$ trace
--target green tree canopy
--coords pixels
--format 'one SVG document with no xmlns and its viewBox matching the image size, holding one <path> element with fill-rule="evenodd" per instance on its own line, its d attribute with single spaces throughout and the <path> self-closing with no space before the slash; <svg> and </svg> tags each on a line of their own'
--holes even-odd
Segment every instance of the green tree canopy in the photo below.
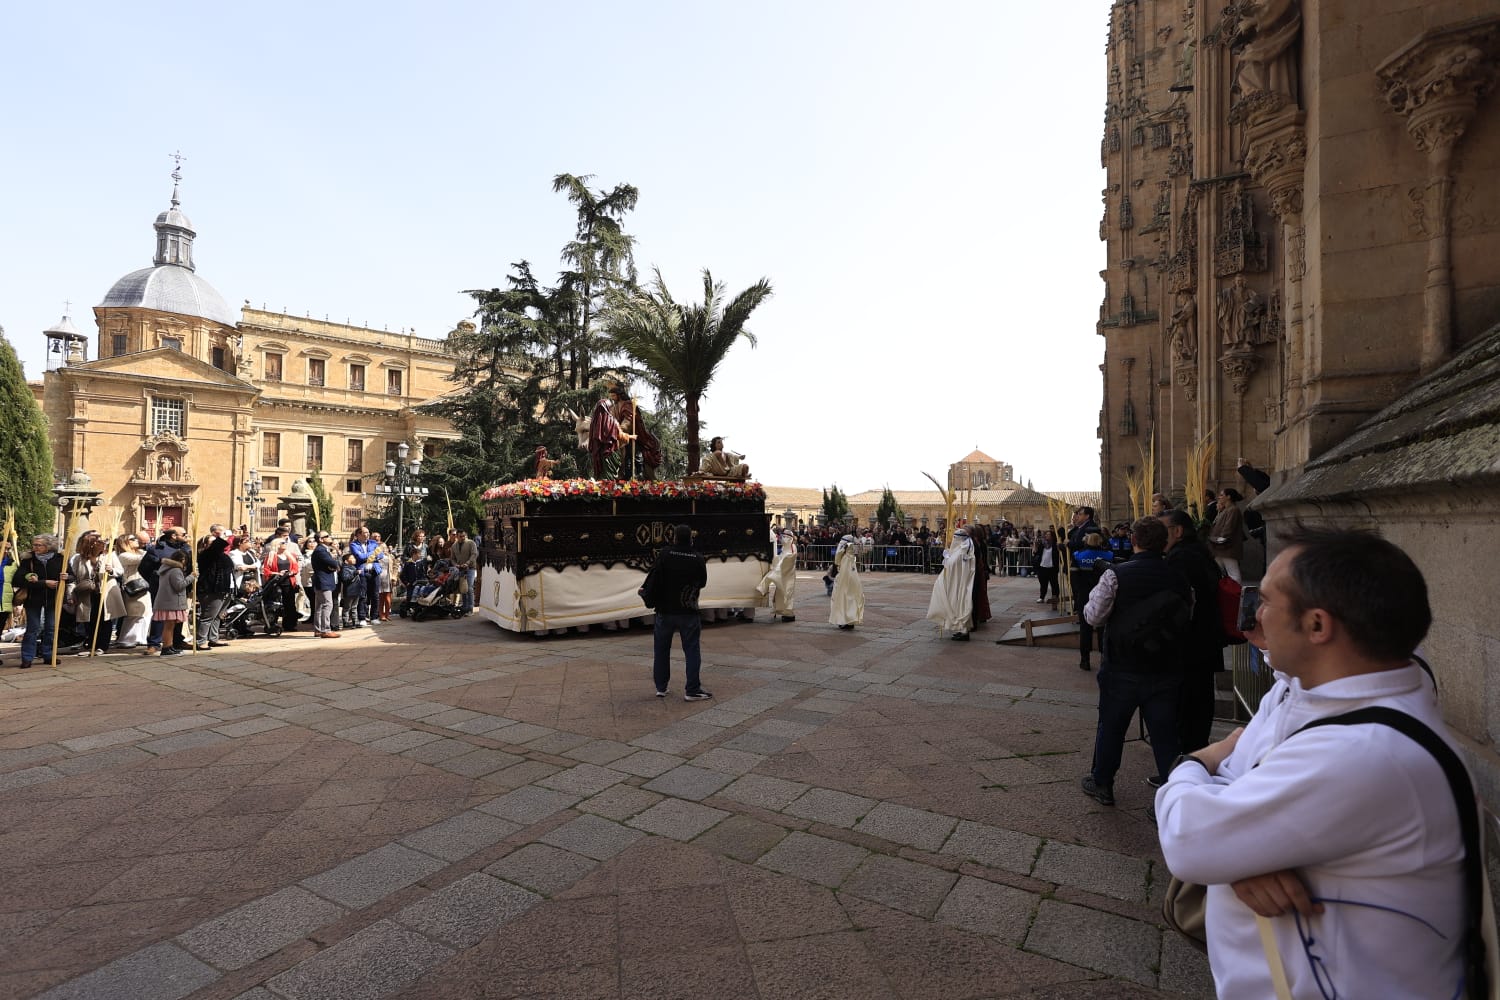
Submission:
<svg viewBox="0 0 1500 1000">
<path fill-rule="evenodd" d="M 885 485 L 881 498 L 875 512 L 875 521 L 881 525 L 888 525 L 893 516 L 898 520 L 904 520 L 904 514 L 890 487 Z"/>
<path fill-rule="evenodd" d="M 822 508 L 825 518 L 830 522 L 842 521 L 847 522 L 852 515 L 846 496 L 836 484 L 824 489 L 823 493 Z"/>
<path fill-rule="evenodd" d="M 15 509 L 17 538 L 24 539 L 33 534 L 52 531 L 56 512 L 52 503 L 53 467 L 45 418 L 26 380 L 16 352 L 0 327 L 0 440 L 6 443 L 0 451 L 0 522 L 4 517 L 6 507 Z"/>
<path fill-rule="evenodd" d="M 686 417 L 687 473 L 697 472 L 701 453 L 699 405 L 718 368 L 736 341 L 742 337 L 754 345 L 756 340 L 746 326 L 752 312 L 773 293 L 770 283 L 764 278 L 726 302 L 724 284 L 715 282 L 707 268 L 703 272 L 703 302 L 683 305 L 674 301 L 658 270 L 649 288 L 613 297 L 607 325 L 610 346 L 639 365 L 644 375 L 664 396 L 682 399 Z"/>
<path fill-rule="evenodd" d="M 316 517 L 316 530 L 337 533 L 339 528 L 334 524 L 335 505 L 322 480 L 319 468 L 312 468 L 305 479 L 314 498 Z"/>
</svg>

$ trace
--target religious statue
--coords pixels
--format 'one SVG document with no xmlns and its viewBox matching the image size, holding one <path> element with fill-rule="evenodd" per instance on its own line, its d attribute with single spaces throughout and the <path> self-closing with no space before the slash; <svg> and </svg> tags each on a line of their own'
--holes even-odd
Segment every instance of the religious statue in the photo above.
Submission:
<svg viewBox="0 0 1500 1000">
<path fill-rule="evenodd" d="M 605 478 L 605 461 L 623 446 L 633 440 L 634 436 L 623 429 L 615 416 L 617 402 L 624 392 L 618 385 L 612 385 L 596 404 L 590 419 L 587 447 L 590 455 L 593 479 Z"/>
<path fill-rule="evenodd" d="M 1237 275 L 1230 286 L 1218 292 L 1217 317 L 1222 346 L 1234 349 L 1253 347 L 1261 342 L 1261 332 L 1265 314 L 1265 304 L 1263 298 L 1247 285 L 1244 275 Z"/>
<path fill-rule="evenodd" d="M 1177 302 L 1168 324 L 1170 350 L 1174 359 L 1184 362 L 1196 362 L 1198 345 L 1195 296 L 1190 292 L 1177 293 Z"/>
<path fill-rule="evenodd" d="M 750 474 L 749 466 L 743 462 L 744 455 L 725 450 L 723 437 L 716 436 L 711 440 L 709 453 L 703 458 L 700 471 L 706 475 L 721 478 L 746 480 Z"/>
<path fill-rule="evenodd" d="M 1259 0 L 1248 5 L 1231 45 L 1239 50 L 1239 64 L 1235 78 L 1243 101 L 1250 102 L 1251 110 L 1263 109 L 1273 111 L 1298 102 L 1298 42 L 1302 21 L 1298 0 Z"/>
<path fill-rule="evenodd" d="M 535 451 L 535 478 L 542 479 L 550 478 L 552 469 L 558 464 L 558 460 L 548 458 L 548 449 L 544 446 L 538 446 Z"/>
<path fill-rule="evenodd" d="M 642 479 L 654 481 L 658 467 L 663 463 L 659 440 L 646 428 L 644 420 L 639 413 L 636 402 L 619 386 L 610 391 L 614 399 L 613 415 L 623 431 L 634 438 L 635 444 L 631 452 L 632 457 L 639 456 L 642 469 Z"/>
<path fill-rule="evenodd" d="M 172 480 L 175 463 L 171 457 L 165 453 L 160 453 L 157 458 L 156 462 L 158 479 L 166 481 Z"/>
</svg>

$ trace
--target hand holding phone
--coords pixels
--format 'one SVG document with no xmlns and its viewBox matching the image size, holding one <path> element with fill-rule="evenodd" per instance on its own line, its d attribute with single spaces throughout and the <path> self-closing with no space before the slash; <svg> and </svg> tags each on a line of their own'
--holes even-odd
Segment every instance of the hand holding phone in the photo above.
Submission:
<svg viewBox="0 0 1500 1000">
<path fill-rule="evenodd" d="M 1257 613 L 1260 602 L 1260 591 L 1258 585 L 1243 585 L 1241 592 L 1236 628 L 1244 634 L 1254 630 L 1257 626 Z"/>
</svg>

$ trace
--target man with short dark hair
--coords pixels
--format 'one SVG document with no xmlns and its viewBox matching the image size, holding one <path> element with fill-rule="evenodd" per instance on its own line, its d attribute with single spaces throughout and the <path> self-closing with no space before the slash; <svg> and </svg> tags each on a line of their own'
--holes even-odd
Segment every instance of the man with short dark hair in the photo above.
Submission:
<svg viewBox="0 0 1500 1000">
<path fill-rule="evenodd" d="M 1113 786 L 1130 720 L 1138 709 L 1149 733 L 1159 776 L 1167 774 L 1178 753 L 1177 715 L 1181 680 L 1179 646 L 1190 616 L 1192 592 L 1188 582 L 1164 560 L 1168 531 L 1159 519 L 1144 516 L 1133 524 L 1132 539 L 1137 555 L 1105 571 L 1095 586 L 1084 609 L 1084 618 L 1094 627 L 1104 627 L 1102 663 L 1097 677 L 1100 691 L 1096 737 L 1091 772 L 1081 780 L 1082 791 L 1104 805 L 1114 805 Z"/>
<path fill-rule="evenodd" d="M 330 534 L 321 531 L 311 557 L 314 595 L 313 624 L 315 637 L 327 639 L 340 637 L 340 633 L 334 630 L 334 593 L 339 583 L 340 560 L 332 551 Z"/>
<path fill-rule="evenodd" d="M 1178 730 L 1181 753 L 1191 753 L 1207 745 L 1212 727 L 1216 694 L 1215 675 L 1225 669 L 1223 656 L 1224 636 L 1218 605 L 1219 568 L 1212 555 L 1198 537 L 1192 519 L 1184 510 L 1170 509 L 1159 518 L 1168 531 L 1165 561 L 1189 582 L 1194 596 L 1190 629 L 1182 648 L 1182 683 Z M 1166 778 L 1162 773 L 1151 782 L 1158 787 Z"/>
<path fill-rule="evenodd" d="M 1179 761 L 1156 800 L 1162 850 L 1174 875 L 1207 886 L 1207 944 L 1220 1000 L 1258 999 L 1274 993 L 1255 917 L 1267 917 L 1294 998 L 1463 996 L 1465 925 L 1464 849 L 1453 790 L 1434 754 L 1407 734 L 1377 721 L 1315 725 L 1359 709 L 1380 708 L 1410 716 L 1452 747 L 1430 678 L 1411 657 L 1432 622 L 1424 579 L 1406 552 L 1369 531 L 1299 529 L 1290 536 L 1264 576 L 1252 642 L 1267 650 L 1278 677 L 1247 727 Z"/>
<path fill-rule="evenodd" d="M 479 554 L 477 543 L 468 537 L 468 533 L 460 528 L 453 533 L 453 540 L 450 550 L 450 558 L 456 568 L 462 572 L 466 584 L 462 597 L 462 610 L 465 615 L 472 615 L 474 611 L 476 574 Z"/>
<path fill-rule="evenodd" d="M 653 605 L 655 610 L 653 674 L 657 698 L 667 696 L 670 677 L 670 650 L 674 635 L 680 635 L 686 663 L 685 701 L 705 700 L 713 696 L 701 687 L 701 619 L 698 604 L 700 590 L 707 584 L 706 564 L 702 555 L 693 550 L 691 528 L 683 523 L 674 528 L 673 542 L 660 552 L 653 570 Z"/>
</svg>

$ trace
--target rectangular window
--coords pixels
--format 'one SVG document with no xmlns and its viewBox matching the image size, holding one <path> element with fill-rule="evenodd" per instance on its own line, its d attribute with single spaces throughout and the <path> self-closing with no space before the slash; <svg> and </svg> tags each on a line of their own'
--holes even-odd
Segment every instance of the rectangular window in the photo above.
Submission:
<svg viewBox="0 0 1500 1000">
<path fill-rule="evenodd" d="M 279 432 L 263 432 L 262 465 L 267 467 L 276 468 L 281 467 L 280 453 L 281 436 Z"/>
<path fill-rule="evenodd" d="M 424 460 L 431 460 L 437 458 L 442 452 L 442 444 L 440 441 L 428 440 L 423 443 L 422 449 Z"/>
<path fill-rule="evenodd" d="M 351 533 L 361 527 L 363 517 L 362 510 L 358 508 L 345 508 L 342 513 L 342 525 L 344 533 Z"/>
<path fill-rule="evenodd" d="M 308 360 L 308 384 L 314 386 L 321 386 L 325 384 L 325 362 L 323 359 L 313 358 Z"/>
<path fill-rule="evenodd" d="M 366 366 L 362 365 L 350 365 L 349 372 L 349 389 L 357 391 L 365 391 Z"/>
<path fill-rule="evenodd" d="M 269 494 L 273 495 L 280 491 L 279 476 L 262 476 L 262 487 L 263 495 Z"/>
<path fill-rule="evenodd" d="M 319 435 L 308 435 L 306 439 L 306 465 L 309 470 L 321 469 L 323 462 L 323 437 Z"/>
<path fill-rule="evenodd" d="M 402 371 L 398 369 L 391 369 L 387 371 L 387 391 L 389 395 L 394 395 L 398 396 L 402 395 Z"/>
<path fill-rule="evenodd" d="M 347 444 L 347 452 L 348 462 L 346 471 L 363 473 L 363 441 L 359 439 L 348 439 Z"/>
<path fill-rule="evenodd" d="M 393 442 L 389 441 L 385 443 L 385 462 L 399 463 L 399 442 Z"/>
<path fill-rule="evenodd" d="M 185 401 L 178 399 L 167 399 L 153 396 L 151 411 L 151 434 L 171 433 L 179 437 L 185 436 Z"/>
<path fill-rule="evenodd" d="M 353 494 L 357 494 L 362 493 L 363 488 L 361 479 L 346 479 L 345 492 Z"/>
<path fill-rule="evenodd" d="M 128 337 L 124 334 L 114 334 L 111 339 L 112 349 L 112 356 L 121 356 L 127 353 L 128 347 Z"/>
<path fill-rule="evenodd" d="M 267 353 L 264 357 L 264 377 L 265 381 L 278 382 L 282 381 L 283 355 L 279 353 Z"/>
<path fill-rule="evenodd" d="M 279 511 L 274 507 L 267 507 L 259 508 L 258 513 L 258 527 L 261 532 L 273 532 L 279 519 Z"/>
<path fill-rule="evenodd" d="M 161 347 L 182 351 L 182 341 L 179 337 L 161 337 Z"/>
<path fill-rule="evenodd" d="M 223 371 L 227 371 L 226 362 L 226 352 L 224 347 L 220 346 L 216 346 L 211 349 L 212 353 L 212 363 L 215 368 Z"/>
</svg>

